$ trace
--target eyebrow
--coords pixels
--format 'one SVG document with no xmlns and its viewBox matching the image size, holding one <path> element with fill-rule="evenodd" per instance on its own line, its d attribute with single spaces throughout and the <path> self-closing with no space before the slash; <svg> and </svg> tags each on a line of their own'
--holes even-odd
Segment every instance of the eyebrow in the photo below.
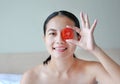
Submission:
<svg viewBox="0 0 120 84">
<path fill-rule="evenodd" d="M 52 31 L 56 31 L 56 29 L 51 29 L 53 28 L 49 29 L 48 28 L 47 32 Z"/>
</svg>

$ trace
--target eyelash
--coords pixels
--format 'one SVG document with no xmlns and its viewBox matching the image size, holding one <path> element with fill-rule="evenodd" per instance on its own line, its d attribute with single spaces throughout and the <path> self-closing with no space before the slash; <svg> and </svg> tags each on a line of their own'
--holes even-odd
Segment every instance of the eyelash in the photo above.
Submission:
<svg viewBox="0 0 120 84">
<path fill-rule="evenodd" d="M 55 35 L 57 33 L 52 33 L 54 32 L 50 33 L 48 34 L 50 35 Z"/>
</svg>

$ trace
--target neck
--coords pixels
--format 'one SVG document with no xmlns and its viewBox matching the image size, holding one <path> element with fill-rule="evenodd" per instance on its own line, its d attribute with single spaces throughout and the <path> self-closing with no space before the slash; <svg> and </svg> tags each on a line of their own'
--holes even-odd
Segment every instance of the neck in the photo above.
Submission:
<svg viewBox="0 0 120 84">
<path fill-rule="evenodd" d="M 58 72 L 58 73 L 69 72 L 72 68 L 74 65 L 76 59 L 72 56 L 69 57 L 64 59 L 59 59 L 51 58 L 51 60 L 49 64 L 48 65 L 52 70 Z"/>
</svg>

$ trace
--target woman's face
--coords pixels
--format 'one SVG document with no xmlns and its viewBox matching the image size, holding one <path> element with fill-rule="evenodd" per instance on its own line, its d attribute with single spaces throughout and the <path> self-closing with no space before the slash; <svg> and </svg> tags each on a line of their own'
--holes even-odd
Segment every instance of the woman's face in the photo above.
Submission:
<svg viewBox="0 0 120 84">
<path fill-rule="evenodd" d="M 65 16 L 57 16 L 53 18 L 47 23 L 46 28 L 46 34 L 44 38 L 45 39 L 45 43 L 49 53 L 51 54 L 51 56 L 56 58 L 69 56 L 73 56 L 73 54 L 75 50 L 76 46 L 72 44 L 68 43 L 64 40 L 62 39 L 61 34 L 62 29 L 66 27 L 67 25 L 71 26 L 75 26 L 74 22 L 72 20 Z M 77 35 L 75 33 L 74 38 L 75 39 L 77 39 Z"/>
</svg>

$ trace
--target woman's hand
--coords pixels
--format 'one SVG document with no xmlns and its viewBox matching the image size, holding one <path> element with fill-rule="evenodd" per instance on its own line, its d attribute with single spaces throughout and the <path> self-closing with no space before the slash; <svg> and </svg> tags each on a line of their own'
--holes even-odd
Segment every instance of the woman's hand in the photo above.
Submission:
<svg viewBox="0 0 120 84">
<path fill-rule="evenodd" d="M 71 39 L 66 41 L 74 44 L 86 50 L 89 50 L 90 51 L 94 49 L 96 45 L 95 42 L 93 34 L 95 28 L 97 23 L 97 20 L 95 20 L 93 24 L 90 26 L 89 19 L 87 14 L 80 13 L 81 25 L 82 28 L 80 29 L 76 27 L 73 27 L 74 30 L 80 35 L 80 39 L 79 40 L 75 40 Z"/>
</svg>

